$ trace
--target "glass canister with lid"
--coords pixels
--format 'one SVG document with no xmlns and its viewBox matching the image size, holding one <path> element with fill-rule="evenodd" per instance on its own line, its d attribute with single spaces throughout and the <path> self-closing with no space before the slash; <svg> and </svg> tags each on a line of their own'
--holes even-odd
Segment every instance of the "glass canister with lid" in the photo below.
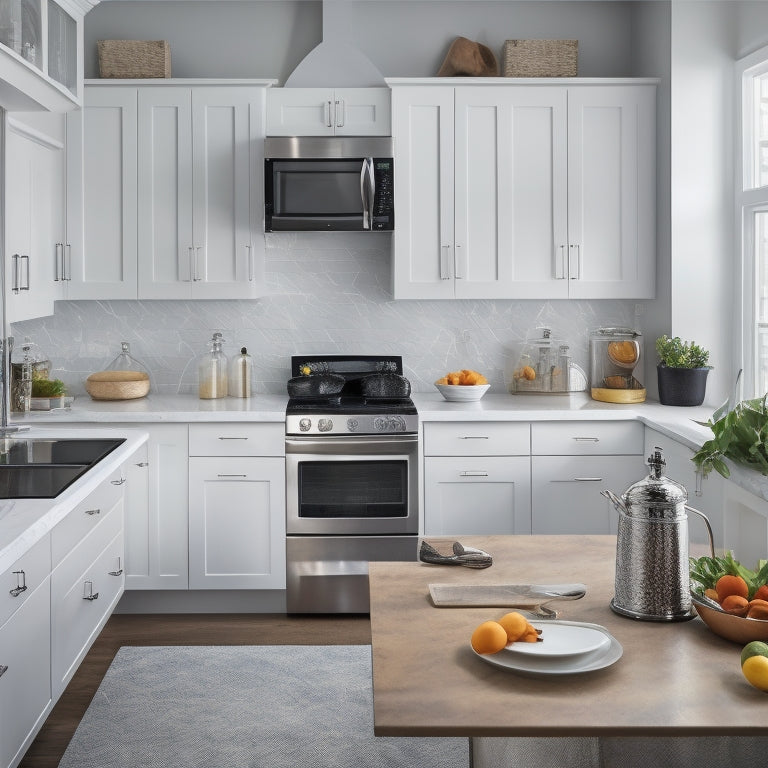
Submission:
<svg viewBox="0 0 768 768">
<path fill-rule="evenodd" d="M 605 327 L 593 331 L 590 336 L 590 389 L 592 398 L 599 401 L 617 403 L 636 403 L 646 401 L 646 391 L 643 381 L 643 356 L 642 335 L 636 330 L 619 327 Z"/>
<path fill-rule="evenodd" d="M 51 362 L 42 352 L 39 346 L 28 337 L 24 337 L 22 344 L 11 348 L 11 374 L 10 403 L 11 411 L 18 412 L 25 412 L 31 410 L 32 380 L 48 379 L 51 367 Z"/>
<path fill-rule="evenodd" d="M 133 356 L 130 351 L 130 344 L 125 341 L 121 341 L 121 353 L 107 366 L 106 370 L 119 371 L 132 371 L 144 373 L 150 375 L 147 367 Z"/>
<path fill-rule="evenodd" d="M 228 393 L 228 359 L 222 348 L 223 340 L 221 332 L 215 332 L 209 344 L 211 350 L 201 357 L 198 365 L 199 397 L 203 399 L 214 399 L 226 397 Z"/>
</svg>

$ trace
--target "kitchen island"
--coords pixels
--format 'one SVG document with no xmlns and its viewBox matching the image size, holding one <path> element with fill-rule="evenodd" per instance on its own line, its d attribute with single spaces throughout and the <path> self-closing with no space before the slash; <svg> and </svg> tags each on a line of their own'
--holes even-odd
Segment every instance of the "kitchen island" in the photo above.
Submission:
<svg viewBox="0 0 768 768">
<path fill-rule="evenodd" d="M 687 765 L 686 758 L 704 747 L 700 737 L 707 737 L 705 755 L 723 750 L 734 758 L 729 765 L 742 765 L 738 753 L 768 746 L 765 731 L 766 695 L 747 684 L 740 671 L 740 646 L 712 634 L 699 618 L 681 622 L 644 622 L 621 617 L 609 608 L 614 586 L 615 536 L 493 536 L 461 538 L 462 545 L 480 548 L 493 556 L 493 566 L 483 570 L 418 563 L 370 563 L 370 577 L 375 733 L 382 736 L 472 736 L 476 768 L 491 764 L 506 765 L 515 756 L 537 754 L 536 765 L 556 764 L 550 750 L 564 750 L 575 762 L 560 765 L 599 765 L 591 759 L 615 753 L 617 765 L 632 765 L 631 750 L 665 749 L 666 764 Z M 554 584 L 577 582 L 588 585 L 584 599 L 555 603 L 560 619 L 603 625 L 623 647 L 619 661 L 599 671 L 559 676 L 528 676 L 492 665 L 475 654 L 470 645 L 471 632 L 483 621 L 497 619 L 513 608 L 475 607 L 462 608 L 434 607 L 429 594 L 429 584 Z M 657 756 L 644 758 L 646 765 L 660 764 Z M 698 764 L 720 764 L 714 758 Z"/>
</svg>

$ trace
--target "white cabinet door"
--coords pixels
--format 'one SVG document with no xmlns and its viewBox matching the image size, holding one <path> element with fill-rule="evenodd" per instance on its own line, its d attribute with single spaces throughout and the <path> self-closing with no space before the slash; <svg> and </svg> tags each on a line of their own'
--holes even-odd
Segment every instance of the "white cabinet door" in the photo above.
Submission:
<svg viewBox="0 0 768 768">
<path fill-rule="evenodd" d="M 259 141 L 263 136 L 264 88 L 208 87 L 194 88 L 164 87 L 139 89 L 138 113 L 139 137 L 138 188 L 139 298 L 249 298 L 261 290 L 260 271 L 264 253 L 264 236 L 253 236 L 261 213 L 263 191 L 257 182 L 263 154 Z"/>
<path fill-rule="evenodd" d="M 424 491 L 425 495 L 424 535 L 444 535 L 531 534 L 530 457 L 469 456 L 465 457 L 425 457 Z"/>
<path fill-rule="evenodd" d="M 728 484 L 723 477 L 713 470 L 705 479 L 692 462 L 693 450 L 655 430 L 645 428 L 644 458 L 652 455 L 656 447 L 661 448 L 666 464 L 663 475 L 684 486 L 688 494 L 688 505 L 698 510 L 706 515 L 711 525 L 716 552 L 724 547 L 724 487 Z M 694 513 L 689 513 L 688 518 L 689 537 L 691 554 L 700 555 L 709 554 L 709 539 L 705 523 Z M 623 492 L 626 488 L 612 488 L 617 493 Z M 646 476 L 649 472 L 647 465 L 644 468 Z M 640 481 L 642 474 L 635 479 Z"/>
<path fill-rule="evenodd" d="M 0 766 L 17 765 L 44 720 L 51 704 L 50 580 L 47 575 L 44 580 L 4 625 L 0 626 L 0 738 Z"/>
<path fill-rule="evenodd" d="M 6 223 L 6 313 L 9 323 L 53 314 L 55 299 L 61 296 L 60 283 L 56 281 L 57 250 L 56 243 L 61 237 L 63 197 L 64 143 L 57 138 L 6 115 L 5 155 Z"/>
<path fill-rule="evenodd" d="M 567 235 L 567 211 L 566 90 L 556 88 L 503 88 L 482 86 L 455 88 L 455 294 L 457 298 L 521 298 L 534 297 L 565 298 L 568 294 L 567 266 L 565 262 Z"/>
<path fill-rule="evenodd" d="M 568 189 L 569 295 L 573 298 L 653 298 L 655 294 L 655 85 L 638 86 L 600 86 L 568 89 Z"/>
<path fill-rule="evenodd" d="M 723 484 L 723 508 L 724 548 L 731 551 L 736 559 L 750 569 L 757 569 L 759 560 L 765 559 L 768 551 L 768 501 L 751 493 L 727 479 Z"/>
<path fill-rule="evenodd" d="M 601 495 L 601 490 L 610 489 L 620 495 L 633 483 L 642 478 L 642 461 L 640 455 L 618 456 L 533 456 L 531 492 L 532 498 L 532 534 L 616 534 L 618 524 L 618 513 L 612 503 Z"/>
<path fill-rule="evenodd" d="M 84 109 L 67 115 L 67 236 L 63 244 L 67 299 L 137 299 L 137 90 L 133 88 L 99 86 L 86 89 Z"/>
<path fill-rule="evenodd" d="M 191 457 L 190 461 L 189 484 L 189 509 L 190 589 L 285 589 L 285 459 L 260 457 Z"/>
<path fill-rule="evenodd" d="M 137 451 L 132 466 L 127 468 L 126 511 L 126 589 L 188 589 L 188 428 L 186 424 L 143 424 L 142 428 L 149 432 L 147 447 L 147 467 L 140 467 L 144 460 Z M 143 489 L 144 482 L 148 483 L 148 498 Z"/>
<path fill-rule="evenodd" d="M 337 136 L 390 135 L 390 88 L 270 88 L 267 93 L 267 136 Z"/>
<path fill-rule="evenodd" d="M 454 298 L 454 101 L 453 88 L 440 86 L 428 87 L 395 87 L 392 92 L 392 131 L 395 142 L 395 161 L 394 190 L 396 226 L 393 235 L 393 286 L 395 299 L 421 298 L 426 299 Z"/>
</svg>

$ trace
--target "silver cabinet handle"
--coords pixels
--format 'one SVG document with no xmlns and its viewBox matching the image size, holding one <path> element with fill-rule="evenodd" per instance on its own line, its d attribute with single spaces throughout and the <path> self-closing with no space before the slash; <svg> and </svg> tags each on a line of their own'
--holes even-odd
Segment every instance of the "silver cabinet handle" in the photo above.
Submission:
<svg viewBox="0 0 768 768">
<path fill-rule="evenodd" d="M 451 246 L 448 244 L 441 244 L 440 265 L 440 280 L 449 280 L 451 276 L 449 267 L 450 261 L 450 250 Z"/>
<path fill-rule="evenodd" d="M 456 256 L 455 263 L 455 277 L 457 280 L 466 278 L 466 262 L 464 257 L 464 253 L 460 244 L 455 244 L 455 252 Z"/>
<path fill-rule="evenodd" d="M 56 282 L 64 280 L 64 244 L 58 241 L 55 245 L 55 274 L 54 281 Z"/>
<path fill-rule="evenodd" d="M 108 575 L 114 576 L 118 576 L 122 575 L 123 571 L 122 567 L 121 566 L 121 557 L 118 556 L 118 558 L 117 569 L 113 571 L 108 571 Z"/>
<path fill-rule="evenodd" d="M 135 466 L 143 468 L 149 466 L 149 462 L 143 461 L 145 462 L 139 462 L 135 464 Z"/>
<path fill-rule="evenodd" d="M 118 480 L 113 480 L 112 479 L 111 484 L 117 486 L 123 485 L 126 481 L 126 478 L 121 478 Z"/>
<path fill-rule="evenodd" d="M 191 282 L 193 279 L 193 247 L 188 245 L 188 259 L 189 277 L 183 281 L 187 281 Z"/>
<path fill-rule="evenodd" d="M 96 508 L 94 509 L 90 509 L 84 510 L 85 514 L 91 516 L 97 515 L 100 514 L 100 508 Z"/>
<path fill-rule="evenodd" d="M 30 273 L 29 258 L 30 258 L 28 254 L 24 254 L 19 259 L 25 261 L 25 267 L 26 279 L 24 284 L 19 286 L 19 290 L 24 291 L 30 291 Z"/>
<path fill-rule="evenodd" d="M 550 482 L 557 483 L 580 482 L 603 482 L 603 477 L 574 477 L 572 478 L 560 479 L 556 479 L 550 480 Z"/>
<path fill-rule="evenodd" d="M 0 677 L 7 671 L 9 667 L 6 665 L 0 665 Z"/>
<path fill-rule="evenodd" d="M 66 257 L 63 261 L 63 280 L 67 281 L 71 281 L 71 244 L 67 243 L 64 247 L 65 248 L 64 252 L 66 255 Z"/>
<path fill-rule="evenodd" d="M 250 438 L 242 436 L 219 436 L 218 439 L 221 440 L 242 440 L 246 441 Z"/>
<path fill-rule="evenodd" d="M 343 99 L 337 99 L 335 102 L 335 107 L 336 127 L 344 127 L 345 121 L 345 103 Z"/>
<path fill-rule="evenodd" d="M 578 442 L 590 442 L 597 443 L 599 442 L 599 438 L 595 437 L 582 437 L 576 436 L 572 438 L 572 439 Z"/>
<path fill-rule="evenodd" d="M 85 600 L 92 601 L 97 600 L 99 596 L 98 592 L 93 593 L 93 586 L 92 581 L 84 581 L 84 588 L 83 599 Z"/>
<path fill-rule="evenodd" d="M 222 478 L 228 478 L 232 477 L 247 478 L 247 474 L 231 474 L 219 473 L 218 472 L 217 477 Z"/>
<path fill-rule="evenodd" d="M 569 247 L 570 252 L 569 259 L 569 279 L 581 279 L 581 269 L 580 244 L 571 244 Z M 575 268 L 571 268 L 571 260 L 570 255 L 575 254 L 576 259 L 575 264 Z"/>
<path fill-rule="evenodd" d="M 9 594 L 14 597 L 18 596 L 28 588 L 26 584 L 25 575 L 24 569 L 17 571 L 13 571 L 13 574 L 17 576 L 16 581 L 17 583 L 15 588 L 9 590 Z"/>
<path fill-rule="evenodd" d="M 194 246 L 194 253 L 193 262 L 194 268 L 193 277 L 193 281 L 201 281 L 203 277 L 200 277 L 199 264 L 199 258 L 198 256 L 199 252 L 202 248 L 202 246 Z"/>
<path fill-rule="evenodd" d="M 19 261 L 21 257 L 17 252 L 12 255 L 12 262 L 13 266 L 12 275 L 12 293 L 18 293 L 20 289 L 20 276 L 19 274 L 20 270 Z"/>
<path fill-rule="evenodd" d="M 326 127 L 333 127 L 332 119 L 331 118 L 331 113 L 332 103 L 329 99 L 325 104 L 326 110 L 326 117 L 325 121 L 326 123 Z"/>
<path fill-rule="evenodd" d="M 487 440 L 490 438 L 487 436 L 462 436 L 458 439 L 465 440 Z"/>
<path fill-rule="evenodd" d="M 461 471 L 459 474 L 460 477 L 489 477 L 488 472 L 484 471 Z"/>
<path fill-rule="evenodd" d="M 246 245 L 245 247 L 247 251 L 248 277 L 249 282 L 253 281 L 255 272 L 254 268 L 253 251 L 252 245 Z"/>
<path fill-rule="evenodd" d="M 558 257 L 556 260 L 555 279 L 566 279 L 566 268 L 565 245 L 562 244 L 558 246 Z"/>
</svg>

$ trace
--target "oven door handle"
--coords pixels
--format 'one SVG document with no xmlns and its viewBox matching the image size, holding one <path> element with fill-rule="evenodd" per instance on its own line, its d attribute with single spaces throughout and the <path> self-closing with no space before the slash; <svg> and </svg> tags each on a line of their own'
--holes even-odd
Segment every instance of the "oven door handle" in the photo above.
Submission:
<svg viewBox="0 0 768 768">
<path fill-rule="evenodd" d="M 285 445 L 287 454 L 306 454 L 319 452 L 324 454 L 363 455 L 374 452 L 371 448 L 388 446 L 397 447 L 397 453 L 407 453 L 407 447 L 418 443 L 418 436 L 414 434 L 393 434 L 389 435 L 339 436 L 329 435 L 321 437 L 286 437 Z M 355 454 L 355 448 L 366 448 L 365 453 Z"/>
</svg>

